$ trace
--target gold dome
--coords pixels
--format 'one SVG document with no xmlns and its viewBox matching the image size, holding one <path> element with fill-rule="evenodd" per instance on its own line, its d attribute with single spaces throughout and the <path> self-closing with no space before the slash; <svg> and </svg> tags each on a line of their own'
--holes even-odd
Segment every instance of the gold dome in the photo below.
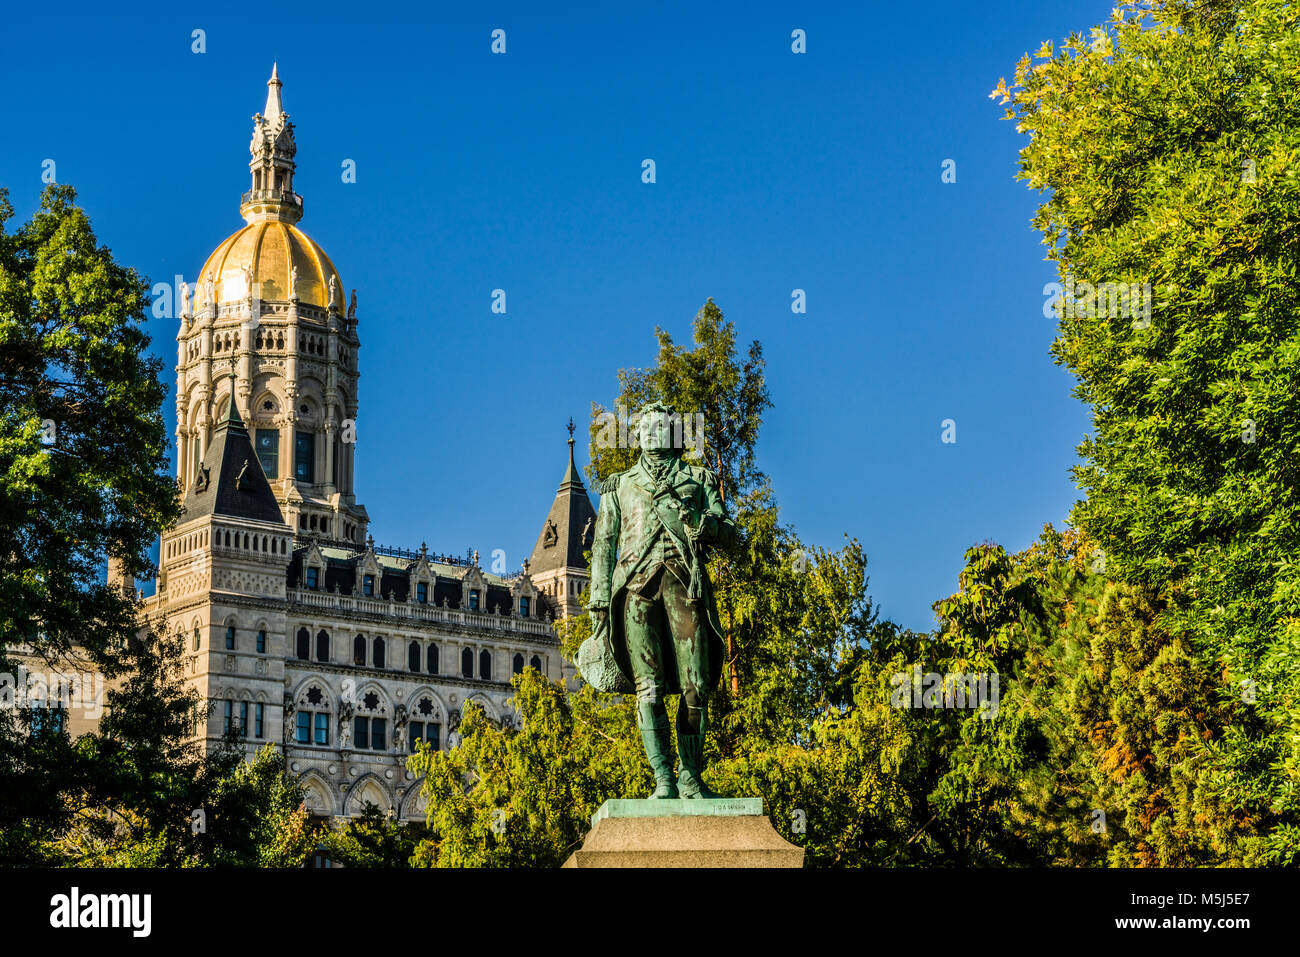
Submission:
<svg viewBox="0 0 1300 957">
<path fill-rule="evenodd" d="M 336 277 L 338 292 L 338 308 L 343 309 L 344 297 L 342 281 L 330 259 L 317 244 L 292 224 L 274 220 L 251 222 L 222 242 L 207 259 L 197 276 L 195 308 L 206 305 L 205 283 L 210 273 L 218 303 L 242 300 L 249 296 L 242 267 L 250 267 L 254 293 L 262 300 L 288 300 L 290 296 L 290 271 L 296 266 L 296 297 L 302 303 L 324 308 L 328 306 L 330 276 Z"/>
</svg>

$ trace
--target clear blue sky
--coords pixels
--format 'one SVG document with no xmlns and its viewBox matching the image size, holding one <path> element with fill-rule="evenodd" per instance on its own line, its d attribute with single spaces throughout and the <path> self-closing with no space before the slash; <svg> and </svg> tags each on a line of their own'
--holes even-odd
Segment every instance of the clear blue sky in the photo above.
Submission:
<svg viewBox="0 0 1300 957">
<path fill-rule="evenodd" d="M 1060 525 L 1078 494 L 1068 473 L 1089 417 L 1048 354 L 1054 323 L 1043 316 L 1043 285 L 1056 277 L 1029 222 L 1038 200 L 1014 178 L 1019 137 L 986 94 L 1026 50 L 1105 20 L 1110 1 L 972 3 L 940 0 L 926 4 L 649 4 L 533 5 L 324 5 L 240 4 L 111 16 L 61 3 L 48 18 L 33 4 L 6 11 L 1 64 L 6 125 L 0 175 L 22 220 L 36 208 L 45 158 L 77 190 L 101 241 L 154 282 L 193 277 L 210 251 L 239 226 L 253 113 L 261 111 L 274 59 L 299 145 L 296 187 L 307 203 L 301 227 L 325 248 L 359 299 L 361 382 L 356 484 L 378 542 L 451 552 L 504 550 L 513 570 L 532 548 L 565 466 L 565 422 L 615 398 L 618 368 L 652 363 L 656 324 L 687 341 L 694 313 L 712 295 L 743 339 L 763 341 L 773 402 L 759 444 L 784 514 L 807 542 L 836 547 L 856 535 L 867 549 L 872 593 L 885 615 L 914 628 L 932 628 L 931 602 L 952 592 L 965 548 L 988 538 L 1021 549 L 1048 520 Z M 171 382 L 176 321 L 154 318 L 148 326 Z M 492 29 L 507 30 L 507 54 L 489 52 Z M 491 314 L 492 289 L 506 289 L 508 314 Z M 806 289 L 808 314 L 791 314 L 792 289 Z M 792 29 L 807 31 L 807 54 L 790 52 Z M 941 443 L 943 419 L 957 421 L 957 444 Z M 656 160 L 657 183 L 641 183 L 642 159 Z M 206 54 L 191 53 L 193 28 L 206 30 Z M 956 160 L 957 183 L 941 183 L 943 160 Z M 342 183 L 343 160 L 356 160 L 357 183 Z"/>
</svg>

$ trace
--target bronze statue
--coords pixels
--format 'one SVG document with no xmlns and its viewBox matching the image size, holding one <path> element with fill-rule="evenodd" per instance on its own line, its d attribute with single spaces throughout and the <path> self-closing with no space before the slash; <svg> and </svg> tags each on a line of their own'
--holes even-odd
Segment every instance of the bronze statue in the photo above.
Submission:
<svg viewBox="0 0 1300 957">
<path fill-rule="evenodd" d="M 637 722 L 656 783 L 652 798 L 717 798 L 701 779 L 707 722 L 707 693 L 718 684 L 724 659 L 722 634 L 706 564 L 709 547 L 734 540 L 736 530 L 722 504 L 716 475 L 709 469 L 683 464 L 680 418 L 667 406 L 653 402 L 640 411 L 639 431 L 641 453 L 635 466 L 604 481 L 594 534 L 590 610 L 593 618 L 593 634 L 579 650 L 576 663 L 584 678 L 600 692 L 636 692 Z M 675 780 L 664 694 L 681 694 L 676 724 L 680 770 Z"/>
</svg>

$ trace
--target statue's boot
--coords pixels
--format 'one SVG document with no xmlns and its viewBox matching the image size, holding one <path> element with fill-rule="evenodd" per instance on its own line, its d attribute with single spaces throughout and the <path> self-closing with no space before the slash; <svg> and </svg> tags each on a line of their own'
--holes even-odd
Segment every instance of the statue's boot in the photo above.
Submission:
<svg viewBox="0 0 1300 957">
<path fill-rule="evenodd" d="M 682 733 L 679 729 L 678 738 L 678 747 L 681 765 L 677 780 L 677 784 L 681 798 L 694 799 L 714 799 L 722 796 L 708 789 L 701 778 L 704 763 L 703 748 L 704 734 Z"/>
<path fill-rule="evenodd" d="M 666 712 L 657 713 L 650 703 L 639 703 L 637 712 L 638 722 L 647 756 L 656 781 L 656 788 L 649 798 L 656 799 L 675 799 L 680 795 L 672 773 L 673 765 L 670 730 Z"/>
</svg>

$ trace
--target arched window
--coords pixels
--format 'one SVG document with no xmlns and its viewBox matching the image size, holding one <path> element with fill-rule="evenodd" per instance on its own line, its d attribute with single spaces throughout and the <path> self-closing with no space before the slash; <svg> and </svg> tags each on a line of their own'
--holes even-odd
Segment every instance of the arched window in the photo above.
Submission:
<svg viewBox="0 0 1300 957">
<path fill-rule="evenodd" d="M 304 626 L 297 631 L 296 642 L 296 657 L 300 660 L 308 660 L 310 656 L 310 635 L 308 630 Z"/>
<path fill-rule="evenodd" d="M 530 661 L 530 666 L 540 673 L 542 672 L 542 663 L 539 657 L 534 655 Z"/>
<path fill-rule="evenodd" d="M 420 669 L 420 647 L 418 642 L 413 640 L 408 644 L 408 669 L 412 672 L 418 672 Z"/>
<path fill-rule="evenodd" d="M 427 671 L 431 674 L 439 674 L 439 652 L 437 644 L 429 644 L 427 652 Z"/>
<path fill-rule="evenodd" d="M 373 667 L 381 669 L 385 667 L 385 640 L 381 637 L 376 637 L 373 641 L 373 653 L 372 657 Z"/>
<path fill-rule="evenodd" d="M 256 639 L 256 651 L 259 653 L 266 653 L 266 634 L 265 630 L 259 630 Z"/>
<path fill-rule="evenodd" d="M 322 629 L 317 633 L 316 640 L 316 660 L 326 662 L 330 660 L 330 637 L 326 631 Z"/>
<path fill-rule="evenodd" d="M 226 627 L 225 638 L 225 650 L 234 650 L 236 646 L 235 641 L 236 631 L 235 626 L 231 625 Z"/>
<path fill-rule="evenodd" d="M 525 666 L 524 657 L 522 654 L 518 653 L 513 656 L 513 674 L 522 674 Z"/>
<path fill-rule="evenodd" d="M 491 680 L 492 660 L 491 653 L 485 649 L 480 653 L 479 660 L 479 664 L 480 678 L 484 680 Z"/>
<path fill-rule="evenodd" d="M 362 635 L 356 635 L 354 639 L 354 665 L 359 666 L 364 666 L 366 662 L 366 638 Z"/>
<path fill-rule="evenodd" d="M 200 633 L 200 629 L 196 626 L 193 633 L 193 651 L 199 651 L 201 642 Z"/>
<path fill-rule="evenodd" d="M 468 678 L 473 678 L 474 655 L 471 649 L 467 648 L 462 651 L 462 659 L 461 663 L 462 671 L 462 676 Z"/>
</svg>

